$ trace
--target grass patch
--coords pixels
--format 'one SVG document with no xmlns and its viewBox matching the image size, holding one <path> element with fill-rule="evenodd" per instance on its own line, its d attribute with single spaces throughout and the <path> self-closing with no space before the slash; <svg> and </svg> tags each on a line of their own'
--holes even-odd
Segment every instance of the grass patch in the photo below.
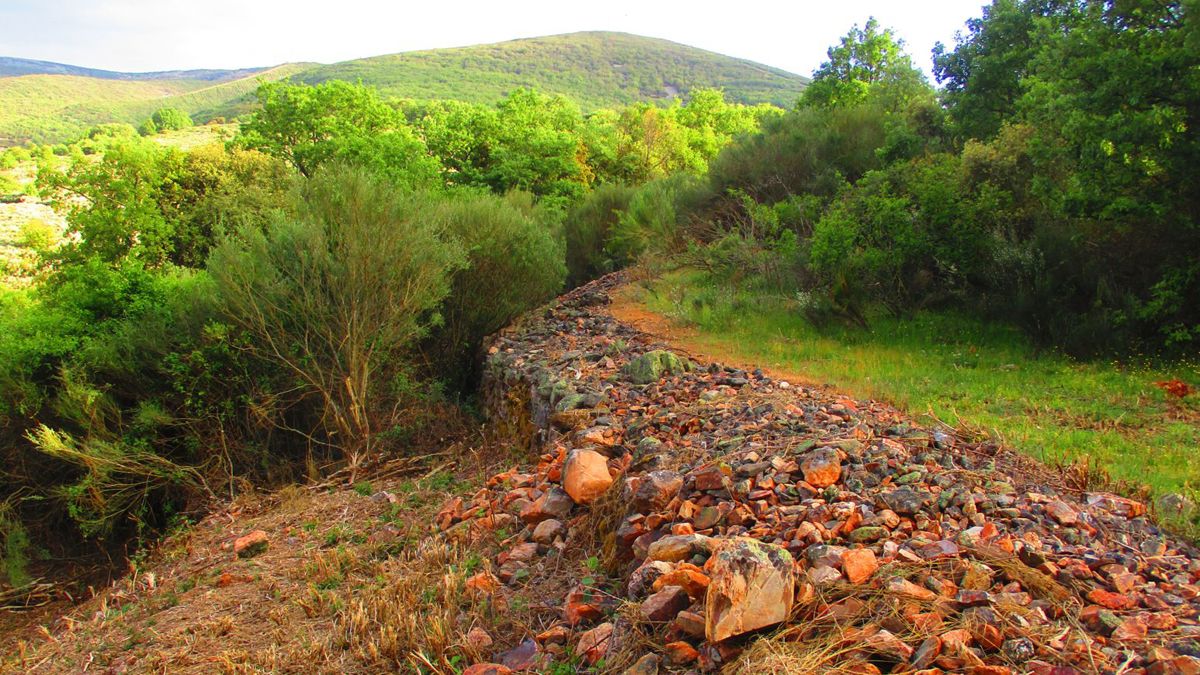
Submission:
<svg viewBox="0 0 1200 675">
<path fill-rule="evenodd" d="M 884 400 L 913 415 L 984 432 L 1047 463 L 1070 464 L 1084 461 L 1119 481 L 1148 486 L 1155 495 L 1177 492 L 1194 495 L 1200 483 L 1200 464 L 1192 460 L 1200 441 L 1200 403 L 1197 396 L 1174 401 L 1153 383 L 1177 377 L 1194 385 L 1200 382 L 1200 363 L 1139 365 L 1123 362 L 1082 362 L 1036 349 L 1016 328 L 955 314 L 924 312 L 904 321 L 884 316 L 872 317 L 870 330 L 840 327 L 816 328 L 804 319 L 797 298 L 748 289 L 727 288 L 702 273 L 684 270 L 648 282 L 632 291 L 636 303 L 687 328 L 686 345 L 719 360 L 758 364 L 796 382 L 828 384 L 857 397 Z"/>
</svg>

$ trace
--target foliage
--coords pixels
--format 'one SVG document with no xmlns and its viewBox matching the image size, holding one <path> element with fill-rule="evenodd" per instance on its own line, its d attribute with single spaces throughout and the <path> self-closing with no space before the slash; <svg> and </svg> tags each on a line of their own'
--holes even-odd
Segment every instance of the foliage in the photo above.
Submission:
<svg viewBox="0 0 1200 675">
<path fill-rule="evenodd" d="M 814 72 L 813 79 L 801 98 L 801 105 L 826 106 L 858 105 L 872 96 L 872 90 L 889 90 L 897 92 L 919 91 L 924 84 L 924 76 L 912 65 L 911 58 L 904 51 L 904 41 L 897 38 L 893 30 L 889 28 L 881 30 L 878 21 L 871 17 L 862 29 L 856 25 L 841 39 L 839 44 L 828 49 L 828 59 Z"/>
<path fill-rule="evenodd" d="M 150 121 L 158 132 L 171 131 L 184 129 L 193 125 L 192 119 L 183 111 L 173 107 L 163 107 L 155 111 L 149 118 Z"/>
<path fill-rule="evenodd" d="M 318 399 L 329 438 L 340 445 L 353 468 L 375 448 L 375 420 L 383 405 L 376 397 L 399 356 L 429 330 L 433 312 L 450 291 L 453 272 L 465 265 L 463 250 L 428 213 L 430 197 L 398 192 L 392 185 L 359 169 L 331 168 L 315 175 L 299 192 L 294 215 L 279 215 L 264 229 L 249 226 L 214 250 L 208 264 L 230 320 L 254 338 L 250 348 L 255 354 L 292 374 L 304 393 Z"/>
<path fill-rule="evenodd" d="M 304 176 L 312 176 L 321 166 L 330 162 L 350 162 L 371 168 L 395 182 L 410 187 L 426 185 L 434 178 L 436 169 L 434 161 L 427 156 L 425 147 L 400 113 L 385 103 L 374 89 L 333 80 L 317 86 L 296 85 L 289 82 L 265 83 L 256 91 L 261 107 L 242 127 L 241 143 L 250 148 L 261 150 L 292 165 Z"/>
<path fill-rule="evenodd" d="M 478 351 L 484 338 L 498 330 L 518 315 L 552 298 L 561 289 L 566 273 L 561 238 L 558 232 L 557 214 L 534 203 L 527 194 L 511 193 L 504 198 L 483 194 L 457 194 L 443 201 L 430 216 L 461 244 L 466 253 L 467 265 L 454 272 L 451 289 L 441 309 L 443 321 L 430 335 L 424 347 L 438 365 L 436 372 L 453 383 L 459 391 L 467 391 L 478 362 Z"/>
<path fill-rule="evenodd" d="M 623 213 L 627 210 L 636 190 L 626 185 L 609 184 L 599 186 L 574 205 L 564 218 L 564 227 L 569 286 L 576 286 L 614 270 L 620 262 L 612 259 L 604 248 Z"/>
</svg>

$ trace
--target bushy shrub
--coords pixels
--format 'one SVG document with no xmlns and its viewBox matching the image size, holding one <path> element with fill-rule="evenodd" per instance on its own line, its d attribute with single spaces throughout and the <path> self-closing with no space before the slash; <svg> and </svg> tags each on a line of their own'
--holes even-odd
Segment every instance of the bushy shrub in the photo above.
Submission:
<svg viewBox="0 0 1200 675">
<path fill-rule="evenodd" d="M 511 193 L 503 198 L 485 194 L 456 193 L 443 200 L 431 215 L 466 249 L 467 265 L 454 273 L 452 287 L 441 309 L 443 323 L 431 335 L 426 348 L 438 365 L 436 373 L 464 392 L 472 382 L 483 338 L 499 329 L 520 314 L 552 298 L 561 288 L 566 275 L 562 239 L 558 231 L 558 214 L 535 205 L 529 194 Z"/>
<path fill-rule="evenodd" d="M 566 253 L 566 262 L 569 274 L 568 284 L 576 286 L 614 270 L 617 264 L 605 250 L 609 237 L 628 207 L 637 189 L 624 185 L 610 184 L 599 186 L 583 198 L 567 212 L 564 222 Z"/>
<path fill-rule="evenodd" d="M 702 180 L 688 174 L 677 174 L 667 178 L 646 183 L 638 188 L 631 197 L 627 209 L 622 212 L 610 233 L 604 249 L 616 266 L 626 266 L 645 253 L 660 254 L 679 253 L 687 247 L 682 225 L 689 205 L 695 201 L 696 195 L 705 192 Z"/>
<path fill-rule="evenodd" d="M 465 266 L 466 258 L 461 246 L 430 213 L 432 198 L 426 194 L 406 193 L 362 169 L 335 167 L 319 173 L 301 188 L 292 214 L 278 216 L 265 228 L 243 227 L 237 236 L 213 250 L 208 268 L 216 282 L 230 321 L 252 336 L 251 351 L 292 375 L 300 388 L 318 402 L 328 441 L 337 444 L 353 468 L 373 450 L 381 406 L 376 397 L 404 355 L 428 330 L 433 312 L 450 291 L 454 272 Z"/>
<path fill-rule="evenodd" d="M 150 120 L 159 132 L 184 129 L 193 126 L 193 121 L 186 113 L 178 109 L 169 107 L 157 109 L 151 116 Z"/>
<path fill-rule="evenodd" d="M 21 224 L 17 234 L 17 241 L 18 245 L 37 251 L 49 250 L 57 242 L 59 234 L 53 226 L 38 218 L 33 218 Z"/>
</svg>

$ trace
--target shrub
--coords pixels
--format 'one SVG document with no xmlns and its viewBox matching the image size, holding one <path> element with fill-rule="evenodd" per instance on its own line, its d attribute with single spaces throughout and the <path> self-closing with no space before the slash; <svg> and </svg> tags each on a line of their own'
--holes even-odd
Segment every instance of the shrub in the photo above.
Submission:
<svg viewBox="0 0 1200 675">
<path fill-rule="evenodd" d="M 439 373 L 463 390 L 473 379 L 479 348 L 484 338 L 502 327 L 519 314 L 553 297 L 561 288 L 566 275 L 563 249 L 554 212 L 535 206 L 530 194 L 513 193 L 503 198 L 485 194 L 457 193 L 444 200 L 435 211 L 438 222 L 461 243 L 466 252 L 468 265 L 454 273 L 451 290 L 442 307 L 443 325 L 437 329 L 428 342 L 439 366 Z"/>
<path fill-rule="evenodd" d="M 628 208 L 636 189 L 629 186 L 611 184 L 600 186 L 584 197 L 567 212 L 564 223 L 566 251 L 566 262 L 569 274 L 568 284 L 572 286 L 579 285 L 613 270 L 617 266 L 604 249 L 609 237 L 622 215 Z"/>
<path fill-rule="evenodd" d="M 59 234 L 53 226 L 40 219 L 34 218 L 22 223 L 18 231 L 17 240 L 18 245 L 37 251 L 49 250 L 57 241 Z"/>
<path fill-rule="evenodd" d="M 452 274 L 466 263 L 464 251 L 430 215 L 430 196 L 403 192 L 362 170 L 338 167 L 320 173 L 303 185 L 292 215 L 278 216 L 265 230 L 249 226 L 213 251 L 208 264 L 232 322 L 252 335 L 251 351 L 292 374 L 304 392 L 318 399 L 329 441 L 340 447 L 353 469 L 374 447 L 375 394 L 405 353 L 429 329 L 431 314 L 451 290 Z"/>
<path fill-rule="evenodd" d="M 151 116 L 150 120 L 158 131 L 180 130 L 193 126 L 193 121 L 186 113 L 178 109 L 169 107 L 157 109 Z"/>
<path fill-rule="evenodd" d="M 631 198 L 627 209 L 621 213 L 610 233 L 605 249 L 616 266 L 625 266 L 644 253 L 668 254 L 681 252 L 686 247 L 681 222 L 685 211 L 678 207 L 682 204 L 690 203 L 694 195 L 703 190 L 702 181 L 688 174 L 677 174 L 668 178 L 650 182 L 638 188 Z"/>
</svg>

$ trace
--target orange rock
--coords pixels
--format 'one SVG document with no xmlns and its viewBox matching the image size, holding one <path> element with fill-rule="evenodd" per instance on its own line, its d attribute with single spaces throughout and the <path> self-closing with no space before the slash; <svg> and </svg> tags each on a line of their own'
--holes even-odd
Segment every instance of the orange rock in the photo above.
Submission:
<svg viewBox="0 0 1200 675">
<path fill-rule="evenodd" d="M 582 655 L 590 664 L 594 665 L 607 654 L 611 647 L 614 629 L 613 624 L 605 622 L 592 629 L 581 634 L 577 643 L 576 653 Z"/>
<path fill-rule="evenodd" d="M 564 605 L 563 618 L 570 626 L 576 626 L 583 622 L 596 620 L 603 616 L 603 611 L 595 597 L 596 592 L 578 585 L 567 594 Z"/>
<path fill-rule="evenodd" d="M 501 583 L 497 577 L 490 572 L 486 571 L 481 571 L 466 580 L 465 585 L 469 595 L 482 596 L 489 596 L 499 591 L 501 587 Z"/>
<path fill-rule="evenodd" d="M 689 563 L 681 563 L 677 568 L 655 580 L 653 584 L 653 590 L 658 591 L 667 586 L 673 585 L 683 587 L 691 598 L 699 598 L 703 596 L 710 583 L 710 578 L 697 567 Z"/>
<path fill-rule="evenodd" d="M 869 580 L 879 566 L 874 553 L 869 548 L 847 550 L 842 556 L 842 571 L 851 583 L 859 584 Z"/>
<path fill-rule="evenodd" d="M 709 642 L 717 643 L 730 637 L 785 621 L 792 607 L 795 587 L 793 559 L 783 547 L 746 538 L 726 539 L 706 565 L 711 581 L 706 594 L 706 636 Z"/>
<path fill-rule="evenodd" d="M 563 488 L 577 504 L 589 504 L 603 494 L 613 484 L 613 479 L 608 470 L 607 457 L 591 449 L 573 450 L 568 456 L 563 470 Z"/>
<path fill-rule="evenodd" d="M 668 660 L 673 664 L 682 666 L 695 661 L 699 656 L 699 652 L 688 643 L 683 641 L 675 641 L 664 646 L 664 651 Z"/>
<path fill-rule="evenodd" d="M 1110 592 L 1102 589 L 1095 589 L 1088 593 L 1087 598 L 1089 601 L 1106 608 L 1116 610 L 1124 610 L 1136 608 L 1137 604 L 1133 598 L 1128 596 Z"/>
<path fill-rule="evenodd" d="M 241 558 L 247 558 L 256 556 L 266 551 L 268 547 L 268 537 L 266 532 L 262 530 L 255 530 L 235 540 L 233 547 L 235 554 Z"/>
<path fill-rule="evenodd" d="M 462 675 L 508 675 L 514 671 L 502 665 L 491 663 L 481 663 L 472 665 L 462 671 Z"/>
<path fill-rule="evenodd" d="M 806 482 L 819 489 L 835 484 L 839 479 L 841 475 L 840 457 L 834 448 L 821 448 L 808 454 L 801 463 L 801 468 Z"/>
</svg>

